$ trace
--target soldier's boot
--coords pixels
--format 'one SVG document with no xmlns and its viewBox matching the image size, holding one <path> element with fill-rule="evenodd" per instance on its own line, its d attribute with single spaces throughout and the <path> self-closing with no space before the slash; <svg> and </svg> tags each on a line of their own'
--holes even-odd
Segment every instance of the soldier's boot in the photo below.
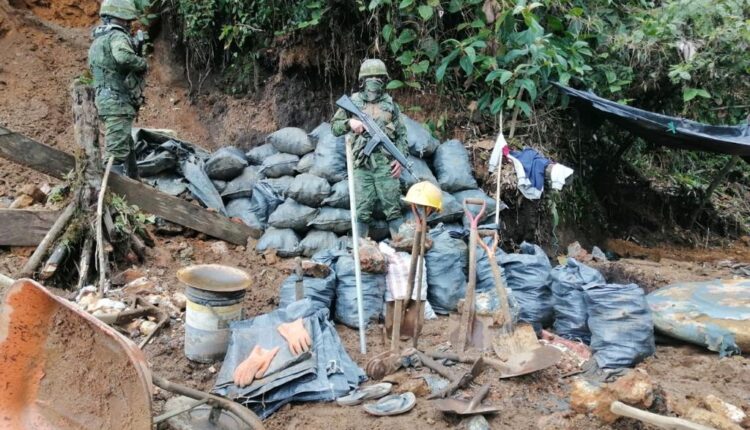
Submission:
<svg viewBox="0 0 750 430">
<path fill-rule="evenodd" d="M 368 238 L 369 232 L 369 223 L 365 223 L 357 221 L 357 225 L 358 233 L 360 238 Z"/>
<path fill-rule="evenodd" d="M 400 226 L 404 223 L 403 218 L 398 218 L 387 222 L 388 226 L 391 237 L 391 239 L 394 239 L 397 235 L 399 231 Z"/>
<path fill-rule="evenodd" d="M 135 180 L 139 180 L 140 178 L 137 163 L 135 152 L 131 150 L 126 160 L 125 167 L 125 174 L 130 178 Z"/>
</svg>

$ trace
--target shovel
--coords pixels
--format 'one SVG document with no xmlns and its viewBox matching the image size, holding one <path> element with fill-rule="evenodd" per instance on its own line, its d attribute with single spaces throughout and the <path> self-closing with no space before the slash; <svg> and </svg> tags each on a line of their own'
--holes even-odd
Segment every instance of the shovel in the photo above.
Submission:
<svg viewBox="0 0 750 430">
<path fill-rule="evenodd" d="M 485 384 L 470 401 L 455 399 L 444 399 L 434 400 L 432 403 L 435 408 L 442 412 L 460 415 L 485 414 L 498 412 L 502 409 L 496 406 L 485 406 L 481 405 L 482 400 L 486 397 L 490 390 L 490 384 Z"/>
</svg>

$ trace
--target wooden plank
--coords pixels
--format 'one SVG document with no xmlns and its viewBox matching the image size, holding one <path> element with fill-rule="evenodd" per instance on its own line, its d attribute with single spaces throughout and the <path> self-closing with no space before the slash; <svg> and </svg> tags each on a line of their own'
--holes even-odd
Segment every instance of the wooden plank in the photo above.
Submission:
<svg viewBox="0 0 750 430">
<path fill-rule="evenodd" d="M 35 246 L 39 244 L 61 213 L 58 211 L 41 211 L 9 209 L 0 209 L 0 230 L 3 232 L 0 235 L 0 246 Z"/>
<path fill-rule="evenodd" d="M 136 205 L 144 211 L 173 222 L 234 244 L 246 245 L 248 237 L 259 238 L 262 232 L 242 224 L 236 223 L 221 215 L 179 198 L 162 193 L 156 189 L 144 184 L 119 175 L 112 174 L 110 188 L 114 192 L 124 196 L 130 204 Z M 14 133 L 0 136 L 0 156 L 60 179 L 75 166 L 75 158 L 69 154 Z M 0 236 L 4 236 L 6 228 L 0 223 Z"/>
<path fill-rule="evenodd" d="M 62 179 L 67 173 L 75 168 L 75 158 L 71 155 L 35 141 L 24 136 L 10 131 L 0 126 L 0 156 L 9 160 L 59 179 Z"/>
</svg>

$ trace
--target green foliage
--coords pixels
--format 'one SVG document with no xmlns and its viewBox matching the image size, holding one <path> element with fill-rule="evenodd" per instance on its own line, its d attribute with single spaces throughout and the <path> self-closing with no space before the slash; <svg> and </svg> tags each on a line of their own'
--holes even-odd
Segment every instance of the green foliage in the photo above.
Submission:
<svg viewBox="0 0 750 430">
<path fill-rule="evenodd" d="M 140 211 L 139 207 L 135 205 L 129 205 L 123 197 L 116 195 L 111 195 L 110 200 L 110 204 L 114 211 L 114 225 L 116 232 L 124 237 L 128 237 L 132 233 L 141 233 L 144 231 L 146 224 L 153 224 L 156 220 L 154 215 L 147 215 Z"/>
</svg>

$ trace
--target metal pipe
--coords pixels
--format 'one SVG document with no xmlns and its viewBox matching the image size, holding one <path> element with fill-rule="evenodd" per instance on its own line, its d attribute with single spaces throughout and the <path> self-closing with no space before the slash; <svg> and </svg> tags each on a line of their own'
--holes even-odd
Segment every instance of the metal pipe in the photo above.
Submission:
<svg viewBox="0 0 750 430">
<path fill-rule="evenodd" d="M 349 194 L 350 198 L 350 217 L 352 229 L 353 255 L 355 270 L 355 276 L 357 300 L 360 347 L 360 351 L 363 355 L 367 353 L 364 315 L 362 286 L 360 261 L 359 256 L 359 233 L 357 224 L 356 205 L 356 199 L 354 183 L 354 160 L 352 146 L 351 136 L 347 136 L 345 140 Z"/>
</svg>

